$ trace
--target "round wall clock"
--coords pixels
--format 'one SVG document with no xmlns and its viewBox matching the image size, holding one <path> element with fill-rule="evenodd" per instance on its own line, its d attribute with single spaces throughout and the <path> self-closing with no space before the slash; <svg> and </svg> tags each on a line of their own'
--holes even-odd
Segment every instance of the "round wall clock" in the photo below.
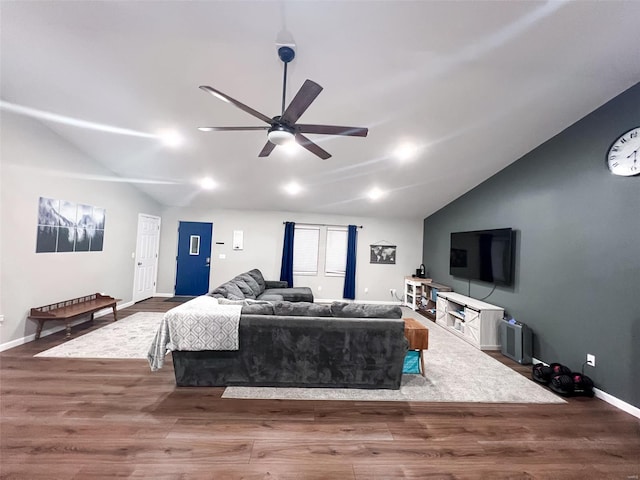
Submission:
<svg viewBox="0 0 640 480">
<path fill-rule="evenodd" d="M 625 176 L 634 176 L 640 174 L 640 127 L 636 127 L 626 132 L 615 140 L 607 152 L 606 163 L 611 173 L 616 175 Z"/>
</svg>

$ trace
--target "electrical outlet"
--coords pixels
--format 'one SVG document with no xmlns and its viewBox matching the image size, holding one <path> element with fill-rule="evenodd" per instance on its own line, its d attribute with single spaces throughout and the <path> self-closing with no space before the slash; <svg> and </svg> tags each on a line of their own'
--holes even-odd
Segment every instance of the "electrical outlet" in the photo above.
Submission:
<svg viewBox="0 0 640 480">
<path fill-rule="evenodd" d="M 588 353 L 586 357 L 587 359 L 587 365 L 594 367 L 595 367 L 595 355 L 589 354 Z"/>
</svg>

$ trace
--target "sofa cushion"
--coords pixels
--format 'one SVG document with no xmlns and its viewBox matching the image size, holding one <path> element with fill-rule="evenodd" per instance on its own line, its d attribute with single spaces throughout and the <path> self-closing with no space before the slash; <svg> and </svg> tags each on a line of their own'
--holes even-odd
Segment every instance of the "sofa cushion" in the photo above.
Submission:
<svg viewBox="0 0 640 480">
<path fill-rule="evenodd" d="M 327 304 L 318 304 L 306 302 L 296 302 L 282 301 L 280 302 L 274 302 L 273 305 L 275 315 L 284 316 L 299 316 L 322 317 L 332 317 L 331 306 Z"/>
<path fill-rule="evenodd" d="M 260 270 L 256 269 L 252 269 L 251 271 L 245 272 L 252 277 L 258 284 L 260 288 L 261 292 L 259 293 L 263 293 L 266 287 L 265 280 Z"/>
<path fill-rule="evenodd" d="M 259 296 L 263 291 L 258 283 L 252 276 L 247 273 L 244 273 L 237 276 L 236 278 L 244 281 L 251 289 L 253 293 L 253 298 Z"/>
<path fill-rule="evenodd" d="M 331 306 L 332 315 L 336 317 L 353 318 L 379 318 L 392 319 L 401 318 L 402 312 L 400 306 L 394 305 L 382 305 L 364 304 L 341 302 L 333 302 Z"/>
<path fill-rule="evenodd" d="M 262 300 L 272 302 L 281 301 L 285 300 L 284 299 L 282 295 L 272 294 L 263 294 L 258 297 L 258 300 Z"/>
<path fill-rule="evenodd" d="M 245 298 L 255 299 L 256 297 L 251 287 L 243 280 L 237 277 L 235 277 L 231 282 L 238 286 L 240 289 Z"/>
<path fill-rule="evenodd" d="M 212 296 L 216 296 L 215 294 L 220 294 L 224 297 L 231 300 L 241 300 L 245 298 L 244 295 L 238 286 L 232 282 L 226 282 L 215 289 L 211 293 L 215 295 Z"/>
<path fill-rule="evenodd" d="M 290 288 L 283 288 L 267 289 L 262 295 L 257 298 L 264 299 L 264 295 L 281 295 L 283 300 L 287 301 L 296 302 L 307 302 L 312 303 L 314 298 L 311 289 L 307 287 L 294 287 Z"/>
<path fill-rule="evenodd" d="M 243 305 L 241 311 L 242 315 L 250 314 L 259 315 L 275 315 L 273 303 L 269 302 L 265 302 L 263 303 L 254 303 Z"/>
</svg>

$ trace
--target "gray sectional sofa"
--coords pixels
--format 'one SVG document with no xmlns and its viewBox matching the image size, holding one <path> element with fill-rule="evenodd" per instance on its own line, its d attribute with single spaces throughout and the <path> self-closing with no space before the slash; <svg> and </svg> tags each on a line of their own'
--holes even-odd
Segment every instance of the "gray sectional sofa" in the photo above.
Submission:
<svg viewBox="0 0 640 480">
<path fill-rule="evenodd" d="M 232 351 L 172 351 L 177 386 L 270 386 L 399 389 L 404 360 L 408 348 L 400 307 L 335 302 L 331 304 L 295 303 L 284 301 L 254 303 L 247 300 L 242 308 L 239 324 L 239 349 Z"/>
<path fill-rule="evenodd" d="M 284 300 L 292 302 L 314 302 L 313 294 L 311 289 L 307 287 L 289 287 L 286 281 L 273 281 L 265 280 L 260 270 L 254 269 L 247 272 L 243 273 L 224 283 L 212 291 L 210 295 L 217 298 L 225 298 L 229 300 L 237 300 L 252 299 L 276 301 L 280 301 Z"/>
</svg>

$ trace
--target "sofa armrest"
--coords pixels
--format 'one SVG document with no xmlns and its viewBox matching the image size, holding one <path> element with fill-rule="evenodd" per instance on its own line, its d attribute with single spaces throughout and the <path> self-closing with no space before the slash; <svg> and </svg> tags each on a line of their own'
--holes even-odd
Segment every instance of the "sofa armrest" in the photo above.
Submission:
<svg viewBox="0 0 640 480">
<path fill-rule="evenodd" d="M 265 289 L 287 288 L 289 288 L 288 282 L 286 281 L 281 281 L 265 280 Z"/>
</svg>

